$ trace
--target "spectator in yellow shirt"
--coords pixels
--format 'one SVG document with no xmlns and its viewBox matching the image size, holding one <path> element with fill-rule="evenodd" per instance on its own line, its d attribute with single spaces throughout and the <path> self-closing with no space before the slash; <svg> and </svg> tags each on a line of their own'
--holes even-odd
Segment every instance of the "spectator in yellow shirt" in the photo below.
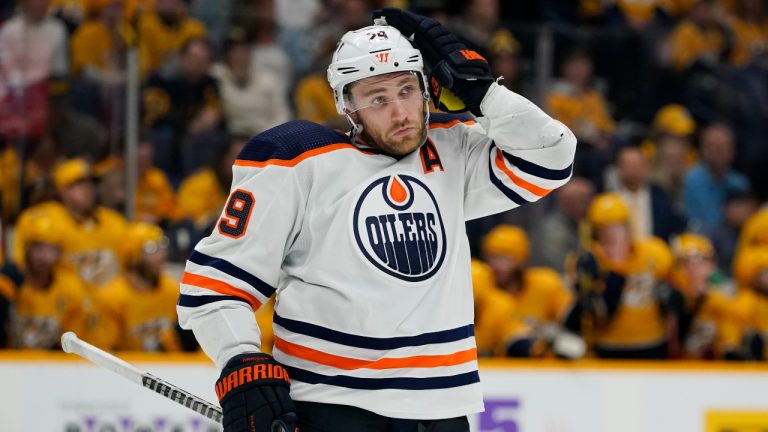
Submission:
<svg viewBox="0 0 768 432">
<path fill-rule="evenodd" d="M 768 356 L 768 246 L 757 246 L 741 250 L 734 260 L 733 272 L 738 285 L 739 290 L 735 303 L 736 319 L 728 334 L 732 349 L 727 357 L 732 359 L 765 360 Z"/>
<path fill-rule="evenodd" d="M 154 149 L 152 143 L 145 138 L 139 144 L 137 151 L 138 179 L 136 187 L 134 218 L 137 221 L 157 224 L 172 219 L 177 208 L 173 189 L 165 173 L 153 165 L 154 155 Z"/>
<path fill-rule="evenodd" d="M 555 83 L 546 99 L 546 109 L 553 117 L 562 122 L 572 130 L 580 142 L 584 144 L 577 153 L 574 165 L 574 174 L 586 177 L 599 187 L 602 183 L 603 172 L 608 163 L 609 153 L 615 127 L 615 123 L 609 112 L 607 103 L 603 97 L 593 86 L 593 62 L 589 54 L 584 49 L 576 49 L 567 55 L 561 67 L 562 78 Z"/>
<path fill-rule="evenodd" d="M 730 58 L 731 63 L 738 66 L 743 66 L 762 56 L 763 57 L 768 54 L 768 10 L 766 10 L 765 2 L 758 0 L 736 0 L 734 7 L 734 15 L 731 20 L 731 28 L 733 29 L 735 40 L 734 48 Z"/>
<path fill-rule="evenodd" d="M 34 226 L 30 223 L 35 217 L 44 216 L 54 219 L 62 236 L 62 266 L 78 274 L 90 289 L 95 289 L 115 277 L 119 269 L 118 251 L 126 225 L 125 219 L 119 214 L 96 203 L 96 196 L 91 166 L 84 159 L 73 159 L 62 163 L 54 170 L 53 179 L 61 201 L 47 201 L 28 208 L 20 215 L 16 228 L 13 246 L 13 258 L 18 265 L 24 265 L 25 259 L 24 246 L 30 236 L 34 236 Z"/>
<path fill-rule="evenodd" d="M 194 173 L 182 182 L 177 197 L 178 209 L 177 220 L 188 220 L 192 222 L 195 233 L 192 237 L 206 236 L 212 226 L 219 218 L 227 199 L 232 178 L 232 166 L 238 155 L 248 141 L 247 137 L 235 136 L 230 139 L 227 145 L 222 147 L 208 166 Z"/>
<path fill-rule="evenodd" d="M 202 23 L 195 19 L 188 16 L 188 9 L 187 2 L 183 0 L 156 0 L 154 11 L 147 11 L 140 17 L 140 68 L 142 76 L 146 77 L 152 72 L 157 70 L 175 58 L 181 47 L 190 40 L 205 37 L 207 32 Z"/>
<path fill-rule="evenodd" d="M 677 25 L 668 38 L 667 42 L 671 65 L 677 72 L 682 72 L 697 63 L 704 66 L 710 66 L 719 62 L 726 56 L 731 47 L 728 41 L 729 35 L 727 25 L 724 21 L 724 11 L 717 5 L 715 0 L 699 0 L 691 9 L 686 18 Z"/>
<path fill-rule="evenodd" d="M 112 84 L 122 82 L 125 65 L 126 48 L 132 43 L 134 37 L 133 32 L 125 21 L 123 13 L 123 3 L 118 0 L 100 0 L 98 6 L 98 12 L 96 17 L 85 22 L 76 30 L 71 39 L 72 70 L 73 76 L 92 80 L 105 84 Z"/>
</svg>

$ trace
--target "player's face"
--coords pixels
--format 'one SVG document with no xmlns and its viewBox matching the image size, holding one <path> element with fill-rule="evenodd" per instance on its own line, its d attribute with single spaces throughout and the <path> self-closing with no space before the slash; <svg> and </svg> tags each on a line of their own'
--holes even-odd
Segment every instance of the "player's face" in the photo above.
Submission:
<svg viewBox="0 0 768 432">
<path fill-rule="evenodd" d="M 509 256 L 501 254 L 487 254 L 484 259 L 494 272 L 495 279 L 497 286 L 502 288 L 508 285 L 512 280 L 515 274 L 520 270 L 521 264 Z"/>
<path fill-rule="evenodd" d="M 363 125 L 362 138 L 369 144 L 389 154 L 400 156 L 413 152 L 423 143 L 426 133 L 425 122 L 425 103 L 418 76 L 412 72 L 386 74 L 365 79 L 352 85 L 350 103 L 353 113 L 353 119 Z"/>
<path fill-rule="evenodd" d="M 604 249 L 608 256 L 615 261 L 624 262 L 628 257 L 631 241 L 631 237 L 629 227 L 625 224 L 620 224 L 616 223 L 597 229 L 597 239 L 599 243 Z"/>
</svg>

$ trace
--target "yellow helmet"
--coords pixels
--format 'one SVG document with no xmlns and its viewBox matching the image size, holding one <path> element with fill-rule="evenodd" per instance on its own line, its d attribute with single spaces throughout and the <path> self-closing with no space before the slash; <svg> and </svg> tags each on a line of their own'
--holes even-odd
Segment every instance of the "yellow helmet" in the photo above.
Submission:
<svg viewBox="0 0 768 432">
<path fill-rule="evenodd" d="M 750 287 L 760 272 L 768 269 L 768 246 L 757 246 L 744 249 L 737 254 L 733 262 L 733 274 L 740 287 Z"/>
<path fill-rule="evenodd" d="M 530 250 L 528 237 L 524 230 L 516 226 L 506 225 L 501 224 L 497 226 L 488 233 L 484 238 L 482 247 L 484 254 L 497 254 L 509 256 L 519 262 L 523 262 L 527 260 Z"/>
<path fill-rule="evenodd" d="M 630 217 L 630 213 L 628 208 L 621 197 L 615 193 L 603 193 L 594 198 L 588 210 L 588 219 L 594 227 L 599 228 L 614 224 L 625 224 L 629 222 Z"/>
<path fill-rule="evenodd" d="M 639 261 L 638 264 L 643 269 L 652 271 L 657 280 L 665 279 L 669 274 L 672 269 L 674 262 L 674 258 L 671 250 L 663 239 L 656 237 L 650 237 L 639 240 L 635 243 L 636 255 Z"/>
<path fill-rule="evenodd" d="M 685 232 L 674 238 L 672 242 L 672 246 L 675 257 L 677 260 L 692 258 L 703 258 L 712 259 L 714 256 L 714 247 L 709 239 L 701 235 L 690 232 Z"/>
<path fill-rule="evenodd" d="M 696 123 L 689 112 L 684 106 L 677 104 L 670 104 L 663 107 L 657 112 L 653 121 L 653 127 L 658 130 L 668 133 L 678 135 L 689 135 L 693 133 L 696 127 Z"/>
<path fill-rule="evenodd" d="M 51 217 L 43 215 L 34 215 L 29 221 L 24 238 L 24 246 L 25 248 L 34 243 L 40 243 L 51 244 L 62 248 L 64 244 L 64 236 L 62 231 L 58 227 L 55 220 Z"/>
<path fill-rule="evenodd" d="M 61 163 L 54 170 L 53 175 L 54 183 L 57 189 L 60 190 L 79 180 L 92 178 L 92 173 L 90 164 L 83 159 L 77 158 L 75 159 L 71 159 Z"/>
<path fill-rule="evenodd" d="M 159 247 L 163 245 L 165 239 L 163 230 L 156 225 L 142 222 L 137 222 L 130 225 L 127 230 L 122 242 L 122 257 L 125 263 L 132 263 L 138 261 L 143 250 L 147 247 L 149 243 L 155 243 Z"/>
<path fill-rule="evenodd" d="M 749 247 L 759 245 L 768 245 L 768 208 L 766 208 L 757 212 L 748 219 L 742 228 L 739 240 L 739 248 Z"/>
</svg>

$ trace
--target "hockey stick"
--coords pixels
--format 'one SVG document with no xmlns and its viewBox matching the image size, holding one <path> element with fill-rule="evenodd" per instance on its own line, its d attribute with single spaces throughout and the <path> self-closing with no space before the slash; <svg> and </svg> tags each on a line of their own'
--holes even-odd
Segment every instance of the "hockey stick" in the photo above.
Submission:
<svg viewBox="0 0 768 432">
<path fill-rule="evenodd" d="M 61 340 L 62 350 L 67 353 L 73 353 L 101 367 L 111 371 L 135 383 L 143 386 L 200 414 L 221 424 L 223 414 L 219 407 L 163 380 L 139 369 L 123 360 L 108 353 L 78 338 L 74 332 L 67 332 L 62 335 Z"/>
</svg>

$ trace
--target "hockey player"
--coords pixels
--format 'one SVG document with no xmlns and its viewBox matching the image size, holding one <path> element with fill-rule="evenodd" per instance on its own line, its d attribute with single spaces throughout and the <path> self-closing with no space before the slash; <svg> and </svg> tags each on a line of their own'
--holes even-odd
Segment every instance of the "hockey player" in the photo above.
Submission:
<svg viewBox="0 0 768 432">
<path fill-rule="evenodd" d="M 673 257 L 663 240 L 656 238 L 632 239 L 630 232 L 630 216 L 628 208 L 619 195 L 611 193 L 596 196 L 589 208 L 588 219 L 594 230 L 594 243 L 588 246 L 578 259 L 575 284 L 579 299 L 567 316 L 567 326 L 583 335 L 598 357 L 611 358 L 667 358 L 668 321 L 659 284 L 667 278 L 673 263 Z"/>
<path fill-rule="evenodd" d="M 527 266 L 530 250 L 528 237 L 521 228 L 509 225 L 499 225 L 489 232 L 483 240 L 483 256 L 493 270 L 496 287 L 514 302 L 514 307 L 508 317 L 508 321 L 525 323 L 531 330 L 530 337 L 520 338 L 519 325 L 512 326 L 513 333 L 504 336 L 500 354 L 512 357 L 544 356 L 548 351 L 548 346 L 562 331 L 560 324 L 571 305 L 573 295 L 564 285 L 560 277 L 554 270 L 544 267 L 531 267 Z"/>
<path fill-rule="evenodd" d="M 683 355 L 688 358 L 722 358 L 730 348 L 727 332 L 722 331 L 730 325 L 733 312 L 733 293 L 729 293 L 721 273 L 717 269 L 714 250 L 711 242 L 706 237 L 693 233 L 684 233 L 673 239 L 672 248 L 676 263 L 671 279 L 674 287 L 680 294 L 682 302 L 679 312 L 678 333 Z"/>
<path fill-rule="evenodd" d="M 252 430 L 317 431 L 468 431 L 467 415 L 483 409 L 473 333 L 473 313 L 469 250 L 464 221 L 517 207 L 536 200 L 569 180 L 576 142 L 570 130 L 527 100 L 495 83 L 486 60 L 463 44 L 436 21 L 394 8 L 376 12 L 377 25 L 346 33 L 339 42 L 327 74 L 340 112 L 353 126 L 349 136 L 306 121 L 289 122 L 254 137 L 235 161 L 231 194 L 213 233 L 194 248 L 182 279 L 178 310 L 181 326 L 193 330 L 202 347 L 223 371 L 215 387 L 224 413 L 225 432 Z M 260 352 L 258 329 L 252 312 L 276 292 L 274 358 Z M 427 113 L 430 91 L 442 109 L 469 110 L 477 120 Z M 433 71 L 430 86 L 423 69 Z"/>
<path fill-rule="evenodd" d="M 61 336 L 65 331 L 83 332 L 85 324 L 86 289 L 77 276 L 59 265 L 63 241 L 62 230 L 57 226 L 58 221 L 46 216 L 38 216 L 28 220 L 29 231 L 22 246 L 24 251 L 23 282 L 17 291 L 12 324 L 12 334 L 13 344 L 16 348 L 37 349 L 52 349 L 58 347 Z"/>
<path fill-rule="evenodd" d="M 122 242 L 121 253 L 125 268 L 124 272 L 95 293 L 93 297 L 94 309 L 92 324 L 94 333 L 90 339 L 105 349 L 114 349 L 138 351 L 176 351 L 180 348 L 175 329 L 176 315 L 174 307 L 178 293 L 178 280 L 163 272 L 166 261 L 167 240 L 159 226 L 146 223 L 133 223 L 128 227 Z"/>
</svg>

